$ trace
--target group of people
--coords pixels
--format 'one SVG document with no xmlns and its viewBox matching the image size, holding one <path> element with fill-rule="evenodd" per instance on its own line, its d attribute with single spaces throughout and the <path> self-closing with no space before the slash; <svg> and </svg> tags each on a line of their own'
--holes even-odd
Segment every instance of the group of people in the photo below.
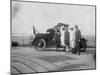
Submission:
<svg viewBox="0 0 100 75">
<path fill-rule="evenodd" d="M 55 38 L 58 39 L 59 37 L 60 41 L 60 45 L 63 46 L 67 53 L 68 51 L 69 53 L 69 48 L 73 49 L 72 50 L 72 53 L 75 54 L 77 54 L 77 52 L 80 56 L 80 49 L 79 44 L 81 37 L 81 32 L 78 27 L 78 25 L 74 25 L 73 27 L 68 27 L 70 28 L 62 26 L 60 28 L 60 33 L 59 31 L 60 36 Z M 57 41 L 56 43 L 58 43 Z"/>
</svg>

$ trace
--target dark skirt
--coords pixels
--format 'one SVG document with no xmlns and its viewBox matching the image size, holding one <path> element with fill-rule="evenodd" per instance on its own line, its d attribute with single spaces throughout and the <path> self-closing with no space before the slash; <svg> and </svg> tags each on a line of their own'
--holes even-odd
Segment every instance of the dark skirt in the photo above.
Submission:
<svg viewBox="0 0 100 75">
<path fill-rule="evenodd" d="M 69 45 L 70 43 L 70 39 L 69 32 L 65 32 L 65 45 Z"/>
</svg>

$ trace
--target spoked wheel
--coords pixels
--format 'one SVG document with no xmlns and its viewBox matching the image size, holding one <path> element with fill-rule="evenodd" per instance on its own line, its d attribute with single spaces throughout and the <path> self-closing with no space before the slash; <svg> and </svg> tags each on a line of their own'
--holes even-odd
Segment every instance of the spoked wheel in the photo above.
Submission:
<svg viewBox="0 0 100 75">
<path fill-rule="evenodd" d="M 35 40 L 35 47 L 38 48 L 36 49 L 40 51 L 46 48 L 46 42 L 43 38 L 39 38 Z"/>
<path fill-rule="evenodd" d="M 85 52 L 86 50 L 86 46 L 87 46 L 85 41 L 81 41 L 83 42 L 80 42 L 80 50 L 81 52 Z"/>
</svg>

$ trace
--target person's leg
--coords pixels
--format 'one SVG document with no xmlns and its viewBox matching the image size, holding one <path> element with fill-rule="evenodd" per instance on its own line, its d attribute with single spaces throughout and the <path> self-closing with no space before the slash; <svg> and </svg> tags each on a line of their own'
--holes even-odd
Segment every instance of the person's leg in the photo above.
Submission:
<svg viewBox="0 0 100 75">
<path fill-rule="evenodd" d="M 72 49 L 72 53 L 75 54 L 76 46 L 76 44 Z"/>
<path fill-rule="evenodd" d="M 72 48 L 72 53 L 73 55 L 75 50 L 74 49 L 76 48 Z"/>
<path fill-rule="evenodd" d="M 70 42 L 70 45 L 69 45 L 72 50 L 71 51 L 73 55 L 74 53 L 75 45 L 74 47 L 73 42 Z"/>
<path fill-rule="evenodd" d="M 76 42 L 75 47 L 74 53 L 76 54 L 78 50 L 78 46 Z"/>
<path fill-rule="evenodd" d="M 56 43 L 56 51 L 58 51 L 57 44 L 57 40 Z"/>
<path fill-rule="evenodd" d="M 76 44 L 76 49 L 75 53 L 77 54 L 77 52 L 79 56 L 80 54 L 80 49 L 78 41 Z"/>
<path fill-rule="evenodd" d="M 69 52 L 69 48 L 67 44 L 66 47 L 66 52 Z"/>
<path fill-rule="evenodd" d="M 61 41 L 57 40 L 57 44 L 58 52 L 60 47 L 60 42 Z"/>
<path fill-rule="evenodd" d="M 78 55 L 80 55 L 80 47 L 78 42 Z"/>
</svg>

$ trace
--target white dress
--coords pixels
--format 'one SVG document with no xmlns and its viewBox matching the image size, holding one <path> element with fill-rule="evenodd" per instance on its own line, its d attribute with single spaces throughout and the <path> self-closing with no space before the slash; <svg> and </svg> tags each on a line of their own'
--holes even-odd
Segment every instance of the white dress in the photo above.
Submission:
<svg viewBox="0 0 100 75">
<path fill-rule="evenodd" d="M 70 47 L 73 48 L 75 47 L 75 30 L 71 31 L 70 32 Z"/>
<path fill-rule="evenodd" d="M 65 36 L 65 32 L 66 31 L 62 30 L 62 27 L 60 30 L 61 34 L 61 38 L 60 36 L 61 41 L 61 45 L 64 46 L 65 46 L 65 42 L 64 41 L 65 37 L 63 36 Z"/>
</svg>

